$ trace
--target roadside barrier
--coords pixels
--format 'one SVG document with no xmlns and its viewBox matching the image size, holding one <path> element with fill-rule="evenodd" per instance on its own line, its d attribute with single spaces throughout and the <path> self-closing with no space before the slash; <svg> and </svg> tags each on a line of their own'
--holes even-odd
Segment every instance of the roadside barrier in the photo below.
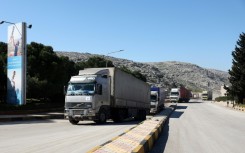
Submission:
<svg viewBox="0 0 245 153">
<path fill-rule="evenodd" d="M 233 109 L 241 111 L 245 111 L 245 108 L 244 107 L 236 106 L 234 107 L 233 108 Z"/>
<path fill-rule="evenodd" d="M 132 128 L 120 135 L 105 143 L 101 145 L 96 147 L 86 153 L 120 153 L 124 152 L 139 153 L 146 153 L 150 151 L 153 147 L 154 143 L 156 142 L 162 131 L 164 124 L 174 109 L 173 108 L 169 108 L 167 114 L 163 115 L 163 114 L 158 115 L 149 120 L 146 120 L 142 122 L 136 126 Z"/>
</svg>

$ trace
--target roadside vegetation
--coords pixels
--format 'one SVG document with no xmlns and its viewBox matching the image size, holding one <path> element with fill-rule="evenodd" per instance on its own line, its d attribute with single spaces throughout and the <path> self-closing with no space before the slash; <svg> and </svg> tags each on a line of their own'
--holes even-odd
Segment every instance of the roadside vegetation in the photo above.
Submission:
<svg viewBox="0 0 245 153">
<path fill-rule="evenodd" d="M 234 51 L 232 51 L 233 60 L 232 61 L 232 66 L 229 72 L 230 75 L 229 80 L 231 84 L 231 86 L 227 87 L 225 86 L 226 91 L 227 89 L 228 95 L 228 96 L 233 98 L 238 104 L 240 104 L 244 103 L 245 99 L 245 33 L 241 33 L 243 34 L 240 34 L 237 44 Z"/>
<path fill-rule="evenodd" d="M 231 97 L 226 96 L 222 96 L 220 97 L 215 98 L 215 101 L 219 102 L 222 101 L 230 101 L 234 99 Z"/>
</svg>

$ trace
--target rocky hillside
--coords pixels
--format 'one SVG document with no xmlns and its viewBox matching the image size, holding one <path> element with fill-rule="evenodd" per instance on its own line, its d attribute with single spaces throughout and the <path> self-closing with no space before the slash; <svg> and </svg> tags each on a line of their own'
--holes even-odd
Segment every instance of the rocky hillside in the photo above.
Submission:
<svg viewBox="0 0 245 153">
<path fill-rule="evenodd" d="M 164 62 L 148 63 L 152 65 L 153 65 L 159 69 L 162 72 L 170 77 L 172 76 L 173 80 L 181 84 L 183 84 L 188 88 L 195 90 L 199 90 L 210 89 L 217 91 L 219 91 L 221 86 L 225 84 L 228 84 L 228 78 L 229 76 L 227 72 L 211 69 L 206 69 L 196 65 L 188 63 L 178 62 L 173 61 L 169 62 Z"/>
<path fill-rule="evenodd" d="M 167 88 L 171 88 L 174 84 L 177 85 L 183 84 L 188 88 L 195 91 L 198 91 L 210 89 L 214 90 L 215 94 L 219 94 L 220 87 L 225 84 L 228 84 L 228 76 L 229 76 L 227 72 L 211 69 L 206 69 L 194 64 L 189 63 L 177 62 L 173 61 L 167 62 L 162 62 L 142 63 L 136 62 L 129 60 L 116 58 L 108 56 L 98 55 L 88 53 L 66 52 L 56 52 L 58 56 L 68 56 L 70 60 L 77 62 L 81 61 L 85 61 L 89 58 L 93 56 L 99 56 L 104 57 L 112 61 L 116 67 L 120 67 L 125 66 L 131 70 L 135 71 L 139 71 L 147 77 L 147 82 L 152 85 L 158 85 L 163 86 Z"/>
</svg>

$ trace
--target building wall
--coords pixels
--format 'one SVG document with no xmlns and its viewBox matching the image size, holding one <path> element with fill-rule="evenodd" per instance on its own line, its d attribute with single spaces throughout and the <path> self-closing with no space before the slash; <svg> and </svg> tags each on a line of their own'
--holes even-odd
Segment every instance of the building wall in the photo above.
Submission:
<svg viewBox="0 0 245 153">
<path fill-rule="evenodd" d="M 221 96 L 227 96 L 225 95 L 226 93 L 226 89 L 225 91 L 224 86 L 221 86 L 220 93 L 221 91 Z"/>
</svg>

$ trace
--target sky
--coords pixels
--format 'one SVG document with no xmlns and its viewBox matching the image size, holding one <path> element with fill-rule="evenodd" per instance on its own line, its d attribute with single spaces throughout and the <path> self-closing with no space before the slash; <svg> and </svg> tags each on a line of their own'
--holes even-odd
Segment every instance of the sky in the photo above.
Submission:
<svg viewBox="0 0 245 153">
<path fill-rule="evenodd" d="M 116 52 L 108 55 L 118 58 L 128 59 L 137 62 L 153 62 L 176 61 L 191 63 L 206 68 L 228 71 L 232 65 L 232 58 L 231 54 L 235 47 L 240 34 L 245 31 L 245 0 L 38 0 L 1 0 L 0 5 L 0 21 L 7 21 L 15 23 L 24 22 L 28 24 L 32 24 L 32 29 L 27 29 L 27 43 L 35 42 L 54 47 L 54 51 L 65 51 L 107 55 L 112 52 Z M 7 28 L 9 25 L 5 23 L 0 25 L 0 42 L 7 42 Z M 116 51 L 125 50 L 121 52 Z"/>
</svg>

